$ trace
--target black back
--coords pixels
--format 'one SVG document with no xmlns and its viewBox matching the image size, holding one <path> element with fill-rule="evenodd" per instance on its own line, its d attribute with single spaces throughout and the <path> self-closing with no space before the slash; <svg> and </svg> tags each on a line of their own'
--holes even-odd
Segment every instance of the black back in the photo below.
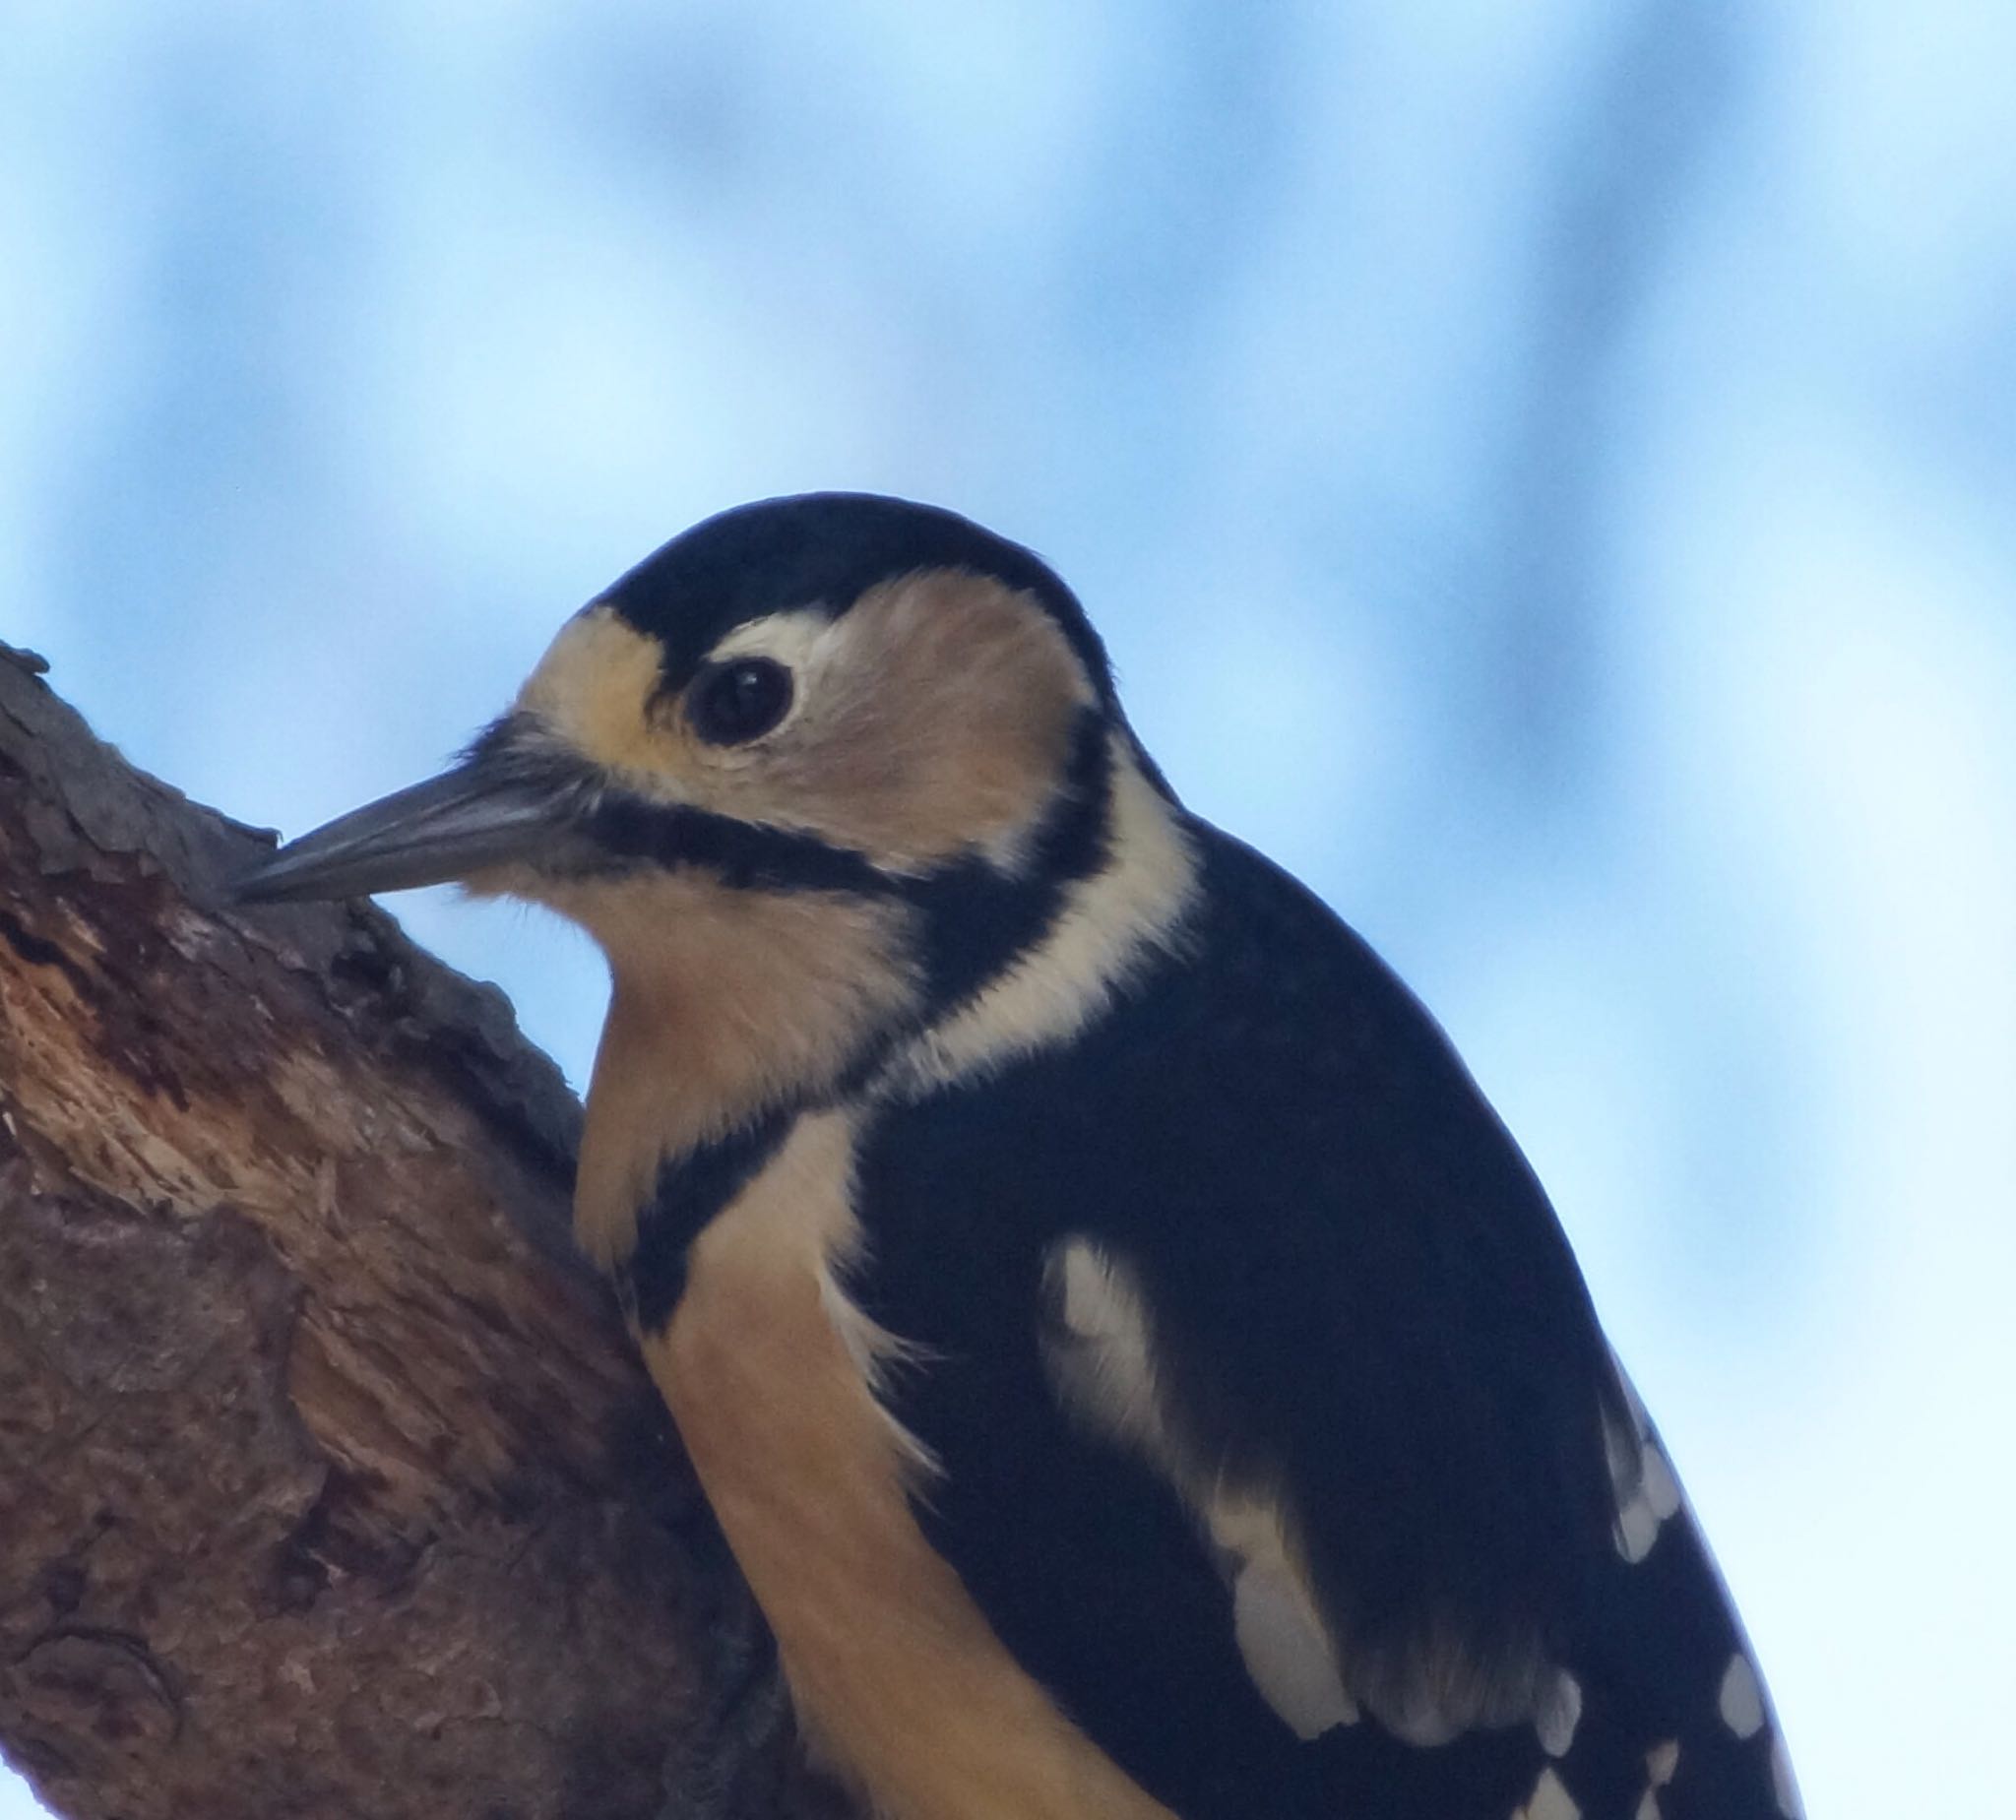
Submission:
<svg viewBox="0 0 2016 1820">
<path fill-rule="evenodd" d="M 872 1317 L 921 1348 L 927 1362 L 896 1375 L 893 1412 L 944 1463 L 917 1514 L 1010 1649 L 1103 1749 L 1186 1820 L 1506 1820 L 1548 1763 L 1531 1724 L 1473 1733 L 1433 1750 L 1404 1744 L 1368 1719 L 1304 1744 L 1264 1704 L 1238 1656 L 1229 1592 L 1190 1514 L 1162 1475 L 1063 1416 L 1040 1356 L 1042 1258 L 1063 1234 L 1086 1234 L 1128 1261 L 1140 1278 L 1181 1407 L 1215 1457 L 1294 1493 L 1322 1597 L 1359 1637 L 1390 1642 L 1434 1613 L 1484 1654 L 1535 1630 L 1587 1690 L 1576 1747 L 1557 1770 L 1591 1820 L 1627 1820 L 1644 1786 L 1646 1751 L 1679 1737 L 1683 1772 L 1661 1808 L 1670 1819 L 1773 1820 L 1768 1732 L 1740 1742 L 1714 1716 L 1715 1687 L 1740 1633 L 1684 1513 L 1636 1566 L 1618 1554 L 1601 1418 L 1620 1394 L 1580 1274 L 1541 1188 L 1435 1025 L 1368 949 L 1301 887 L 1235 842 L 1202 828 L 1206 898 L 1194 956 L 1168 964 L 1074 1043 L 883 1115 L 869 1135 L 857 1182 L 866 1257 L 855 1291 Z"/>
</svg>

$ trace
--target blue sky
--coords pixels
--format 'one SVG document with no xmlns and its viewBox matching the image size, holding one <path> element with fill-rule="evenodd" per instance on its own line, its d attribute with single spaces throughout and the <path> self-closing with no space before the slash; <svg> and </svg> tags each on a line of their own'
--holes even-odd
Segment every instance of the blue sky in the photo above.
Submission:
<svg viewBox="0 0 2016 1820">
<path fill-rule="evenodd" d="M 2016 1377 L 2016 17 L 1996 8 L 1420 0 L 1403 7 L 1077 0 L 1010 9 L 704 3 L 142 7 L 77 0 L 13 8 L 0 90 L 0 635 L 50 656 L 56 683 L 137 760 L 239 817 L 295 830 L 430 770 L 496 708 L 570 608 L 685 523 L 735 500 L 824 484 L 893 490 L 951 504 L 1046 552 L 1107 632 L 1137 724 L 1192 804 L 1298 869 L 1391 957 L 1446 1023 L 1553 1191 L 1617 1344 L 1664 1426 L 1753 1630 L 1816 1815 L 1996 1810 L 2016 1553 L 1970 1524 L 2016 1493 L 1993 1424 Z M 599 964 L 551 921 L 432 893 L 396 906 L 421 940 L 512 991 L 527 1029 L 581 1080 L 600 1015 Z"/>
</svg>

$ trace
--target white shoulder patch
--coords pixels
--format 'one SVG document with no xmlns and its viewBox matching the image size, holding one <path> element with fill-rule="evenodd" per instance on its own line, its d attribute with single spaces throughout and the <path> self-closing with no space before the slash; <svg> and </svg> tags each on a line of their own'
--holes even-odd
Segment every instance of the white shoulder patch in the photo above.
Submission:
<svg viewBox="0 0 2016 1820">
<path fill-rule="evenodd" d="M 1087 1425 L 1129 1448 L 1166 1473 L 1194 1510 L 1222 1561 L 1232 1592 L 1236 1643 L 1253 1684 L 1284 1723 L 1304 1740 L 1358 1718 L 1317 1605 L 1297 1562 L 1285 1514 L 1272 1499 L 1236 1490 L 1197 1470 L 1170 1424 L 1158 1382 L 1149 1312 L 1133 1272 L 1088 1238 L 1073 1236 L 1058 1242 L 1045 1263 L 1052 1317 L 1044 1333 L 1043 1356 L 1061 1403 Z"/>
<path fill-rule="evenodd" d="M 1533 1657 L 1489 1670 L 1464 1657 L 1458 1640 L 1427 1658 L 1351 1661 L 1313 1590 L 1292 1498 L 1279 1483 L 1231 1481 L 1193 1447 L 1159 1370 L 1154 1318 L 1139 1279 L 1126 1263 L 1086 1235 L 1060 1239 L 1046 1259 L 1043 1357 L 1059 1401 L 1072 1415 L 1159 1469 L 1190 1506 L 1231 1588 L 1237 1648 L 1253 1684 L 1284 1724 L 1305 1740 L 1371 1710 L 1395 1735 L 1420 1747 L 1443 1743 L 1471 1726 L 1531 1723 L 1550 1755 L 1566 1754 L 1581 1718 L 1582 1690 L 1573 1678 Z"/>
<path fill-rule="evenodd" d="M 1331 1647 L 1305 1593 L 1284 1563 L 1253 1556 L 1238 1566 L 1233 1591 L 1236 1641 L 1248 1673 L 1264 1700 L 1300 1739 L 1312 1739 L 1338 1726 L 1355 1723 L 1359 1712 L 1344 1686 Z"/>
</svg>

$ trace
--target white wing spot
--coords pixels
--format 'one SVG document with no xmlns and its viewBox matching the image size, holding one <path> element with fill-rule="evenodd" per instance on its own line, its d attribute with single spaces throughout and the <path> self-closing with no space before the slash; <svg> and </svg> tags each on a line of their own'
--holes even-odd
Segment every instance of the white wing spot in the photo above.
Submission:
<svg viewBox="0 0 2016 1820">
<path fill-rule="evenodd" d="M 1663 1820 L 1658 1791 L 1670 1783 L 1677 1769 L 1680 1752 L 1677 1740 L 1670 1739 L 1652 1748 L 1646 1755 L 1647 1785 L 1632 1820 Z"/>
<path fill-rule="evenodd" d="M 1543 1770 L 1527 1804 L 1514 1815 L 1513 1820 L 1581 1820 L 1581 1809 L 1552 1769 Z"/>
<path fill-rule="evenodd" d="M 1782 1734 L 1774 1736 L 1772 1750 L 1772 1766 L 1775 1795 L 1781 1811 L 1788 1820 L 1803 1820 L 1804 1810 L 1796 1787 L 1788 1749 Z"/>
<path fill-rule="evenodd" d="M 1582 1689 L 1572 1675 L 1562 1672 L 1556 1681 L 1553 1697 L 1544 1705 L 1536 1720 L 1536 1727 L 1543 1748 L 1548 1756 L 1558 1759 L 1564 1756 L 1570 1748 L 1583 1709 Z"/>
<path fill-rule="evenodd" d="M 1643 1451 L 1641 1494 L 1657 1519 L 1663 1522 L 1676 1514 L 1681 1502 L 1681 1494 L 1677 1480 L 1662 1448 L 1654 1441 L 1648 1441 Z"/>
<path fill-rule="evenodd" d="M 1637 1564 L 1649 1554 L 1663 1525 L 1680 1509 L 1681 1495 L 1676 1477 L 1659 1443 L 1647 1437 L 1639 1447 L 1634 1460 L 1626 1456 L 1620 1472 L 1617 1454 L 1612 1453 L 1612 1469 L 1619 1501 L 1614 1537 L 1618 1551 L 1627 1562 Z"/>
<path fill-rule="evenodd" d="M 1721 1684 L 1718 1708 L 1723 1721 L 1737 1738 L 1747 1740 L 1760 1729 L 1764 1722 L 1763 1696 L 1756 1672 L 1746 1656 L 1739 1651 L 1732 1656 Z"/>
<path fill-rule="evenodd" d="M 1642 1498 L 1634 1497 L 1620 1510 L 1615 1530 L 1615 1540 L 1619 1553 L 1626 1562 L 1636 1564 L 1645 1558 L 1657 1538 L 1660 1526 L 1659 1520 Z"/>
<path fill-rule="evenodd" d="M 1604 1435 L 1617 1510 L 1613 1538 L 1623 1560 L 1635 1565 L 1650 1553 L 1663 1524 L 1681 1508 L 1682 1496 L 1676 1476 L 1653 1433 L 1651 1421 L 1628 1379 L 1617 1364 L 1618 1378 L 1626 1399 L 1629 1426 L 1606 1422 Z"/>
</svg>

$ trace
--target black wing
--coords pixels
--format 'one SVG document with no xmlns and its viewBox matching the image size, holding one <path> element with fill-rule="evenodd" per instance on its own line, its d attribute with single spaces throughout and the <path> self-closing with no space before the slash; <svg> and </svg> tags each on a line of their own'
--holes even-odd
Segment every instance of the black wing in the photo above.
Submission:
<svg viewBox="0 0 2016 1820">
<path fill-rule="evenodd" d="M 1185 1820 L 1363 1816 L 1365 1820 L 1785 1820 L 1798 1805 L 1747 1645 L 1656 1440 L 1619 1378 L 1555 1218 L 1527 1165 L 1433 1023 L 1361 942 L 1302 888 L 1235 843 L 1199 829 L 1205 873 L 1193 944 L 1073 1043 L 883 1114 L 860 1160 L 867 1261 L 855 1289 L 870 1314 L 931 1358 L 892 1386 L 894 1412 L 943 1463 L 918 1514 L 1012 1652 L 1124 1769 Z"/>
</svg>

